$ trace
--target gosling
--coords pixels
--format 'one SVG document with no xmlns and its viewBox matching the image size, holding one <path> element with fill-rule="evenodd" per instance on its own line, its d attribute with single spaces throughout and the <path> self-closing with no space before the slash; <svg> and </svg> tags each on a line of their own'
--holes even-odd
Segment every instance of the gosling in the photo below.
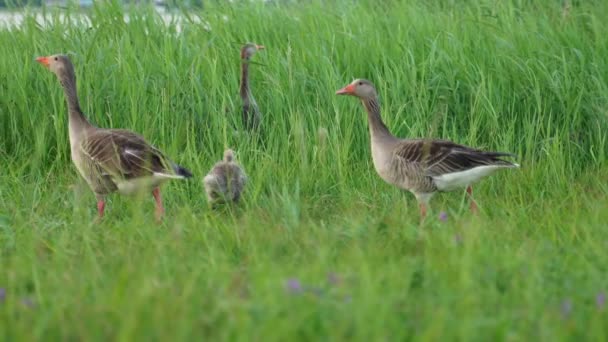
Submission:
<svg viewBox="0 0 608 342">
<path fill-rule="evenodd" d="M 224 157 L 222 161 L 217 162 L 203 180 L 205 189 L 209 203 L 214 207 L 220 204 L 233 202 L 238 203 L 247 181 L 247 176 L 242 168 L 235 160 L 234 153 L 230 148 L 224 151 Z"/>
</svg>

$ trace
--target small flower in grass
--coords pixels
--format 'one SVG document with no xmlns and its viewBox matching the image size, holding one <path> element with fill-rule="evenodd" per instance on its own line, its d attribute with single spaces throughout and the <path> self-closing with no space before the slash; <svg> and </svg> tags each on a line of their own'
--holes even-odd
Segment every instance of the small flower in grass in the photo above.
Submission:
<svg viewBox="0 0 608 342">
<path fill-rule="evenodd" d="M 324 293 L 324 289 L 323 289 L 319 287 L 313 287 L 308 289 L 309 292 L 318 297 L 322 297 Z"/>
<path fill-rule="evenodd" d="M 445 222 L 448 220 L 448 216 L 447 212 L 443 211 L 441 212 L 440 212 L 439 216 L 439 220 Z"/>
<path fill-rule="evenodd" d="M 461 245 L 463 242 L 463 238 L 461 234 L 460 233 L 456 233 L 454 236 L 454 241 L 456 245 Z"/>
<path fill-rule="evenodd" d="M 606 298 L 605 293 L 601 292 L 596 296 L 596 305 L 598 309 L 599 310 L 603 310 L 605 306 Z"/>
<path fill-rule="evenodd" d="M 333 272 L 330 272 L 327 276 L 327 282 L 331 285 L 339 285 L 341 281 L 341 280 L 340 276 Z"/>
<path fill-rule="evenodd" d="M 561 309 L 562 317 L 564 318 L 568 318 L 570 315 L 572 311 L 573 306 L 571 301 L 570 299 L 566 299 L 562 302 Z"/>
<path fill-rule="evenodd" d="M 6 289 L 4 288 L 0 288 L 0 303 L 4 302 L 4 301 L 6 297 Z"/>
<path fill-rule="evenodd" d="M 35 307 L 35 303 L 34 300 L 28 297 L 25 297 L 21 299 L 21 304 L 26 307 L 29 308 L 33 308 Z"/>
<path fill-rule="evenodd" d="M 303 289 L 301 282 L 297 279 L 295 278 L 291 278 L 287 280 L 286 285 L 286 291 L 292 294 L 298 294 L 302 293 Z"/>
<path fill-rule="evenodd" d="M 318 130 L 318 134 L 319 144 L 323 146 L 324 146 L 328 136 L 328 130 L 324 127 L 319 127 Z"/>
</svg>

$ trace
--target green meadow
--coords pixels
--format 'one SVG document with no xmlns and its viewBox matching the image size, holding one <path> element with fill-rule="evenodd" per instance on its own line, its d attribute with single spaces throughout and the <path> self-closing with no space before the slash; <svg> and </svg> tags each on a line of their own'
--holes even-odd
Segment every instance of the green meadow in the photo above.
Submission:
<svg viewBox="0 0 608 342">
<path fill-rule="evenodd" d="M 21 25 L 0 29 L 0 340 L 76 340 L 385 341 L 408 340 L 439 341 L 551 341 L 608 340 L 608 77 L 608 2 L 575 0 L 568 9 L 559 1 L 423 1 L 314 1 L 206 2 L 203 10 L 174 9 L 175 19 L 165 20 L 154 8 L 101 1 L 83 11 L 68 7 L 30 8 Z M 434 196 L 429 216 L 421 225 L 415 197 L 381 181 L 373 169 L 365 110 L 357 100 L 333 94 L 355 78 L 368 78 L 378 87 L 385 124 L 399 137 L 436 137 L 482 148 L 516 153 L 522 168 L 499 172 L 474 187 L 481 214 L 472 216 L 463 190 Z M 140 133 L 195 175 L 191 180 L 168 182 L 162 188 L 167 213 L 162 224 L 155 224 L 153 196 L 110 196 L 103 221 L 96 225 L 95 198 L 70 162 L 66 101 L 56 76 L 35 62 L 35 57 L 67 52 L 75 65 L 81 106 L 89 119 L 100 127 L 128 128 Z M 202 179 L 228 146 L 234 149 L 250 179 L 240 205 L 211 210 L 204 194 Z M 250 87 L 264 116 L 262 132 L 253 135 L 242 132 L 239 90 L 241 43 L 265 44 L 266 49 L 253 56 Z"/>
</svg>

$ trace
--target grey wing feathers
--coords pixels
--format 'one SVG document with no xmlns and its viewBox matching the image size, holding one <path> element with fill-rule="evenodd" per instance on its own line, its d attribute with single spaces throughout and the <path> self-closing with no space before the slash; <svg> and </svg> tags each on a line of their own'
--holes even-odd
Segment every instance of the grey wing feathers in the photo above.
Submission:
<svg viewBox="0 0 608 342">
<path fill-rule="evenodd" d="M 162 152 L 149 144 L 139 135 L 129 131 L 123 130 L 100 130 L 85 138 L 80 147 L 82 153 L 103 170 L 103 172 L 115 177 L 119 177 L 129 179 L 150 175 L 154 173 L 161 173 L 171 175 L 176 173 L 175 165 L 164 156 Z"/>
<path fill-rule="evenodd" d="M 468 170 L 479 166 L 490 165 L 494 165 L 515 166 L 515 164 L 500 158 L 502 157 L 515 157 L 513 154 L 500 152 L 489 152 L 475 149 L 444 140 L 404 140 L 398 147 L 394 153 L 408 163 L 415 163 L 419 166 L 426 176 L 435 176 L 455 172 Z"/>
</svg>

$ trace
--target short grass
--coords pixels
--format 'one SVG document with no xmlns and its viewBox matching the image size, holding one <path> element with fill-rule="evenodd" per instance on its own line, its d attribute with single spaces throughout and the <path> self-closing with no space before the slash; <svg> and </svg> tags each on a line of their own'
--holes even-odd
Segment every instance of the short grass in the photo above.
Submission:
<svg viewBox="0 0 608 342">
<path fill-rule="evenodd" d="M 183 23 L 165 22 L 150 8 L 129 8 L 102 1 L 79 18 L 72 9 L 47 9 L 48 27 L 37 24 L 30 14 L 19 28 L 0 30 L 0 337 L 5 340 L 289 340 L 547 340 L 608 339 L 608 211 L 608 39 L 608 4 L 602 1 L 576 1 L 565 12 L 560 1 L 369 1 L 208 4 L 203 12 L 182 12 Z M 396 135 L 404 137 L 442 137 L 466 144 L 518 153 L 523 168 L 498 174 L 475 188 L 482 210 L 478 218 L 470 215 L 462 192 L 435 197 L 430 218 L 421 226 L 414 197 L 382 182 L 372 168 L 364 111 L 355 99 L 334 96 L 334 91 L 358 77 L 372 79 L 381 94 L 384 120 Z M 163 188 L 168 215 L 162 225 L 154 224 L 152 198 L 110 197 L 105 220 L 96 226 L 94 198 L 77 175 L 69 157 L 66 106 L 56 77 L 34 62 L 34 56 L 72 52 L 82 106 L 91 120 L 100 126 L 129 128 L 141 133 L 197 175 L 192 181 L 169 183 Z M 226 147 L 233 147 L 251 178 L 241 207 L 210 211 L 203 194 L 202 177 Z M 239 45 L 250 40 L 268 47 L 256 56 L 251 75 L 254 94 L 265 116 L 261 137 L 239 134 Z M 437 219 L 439 212 L 447 212 L 447 222 Z"/>
</svg>

